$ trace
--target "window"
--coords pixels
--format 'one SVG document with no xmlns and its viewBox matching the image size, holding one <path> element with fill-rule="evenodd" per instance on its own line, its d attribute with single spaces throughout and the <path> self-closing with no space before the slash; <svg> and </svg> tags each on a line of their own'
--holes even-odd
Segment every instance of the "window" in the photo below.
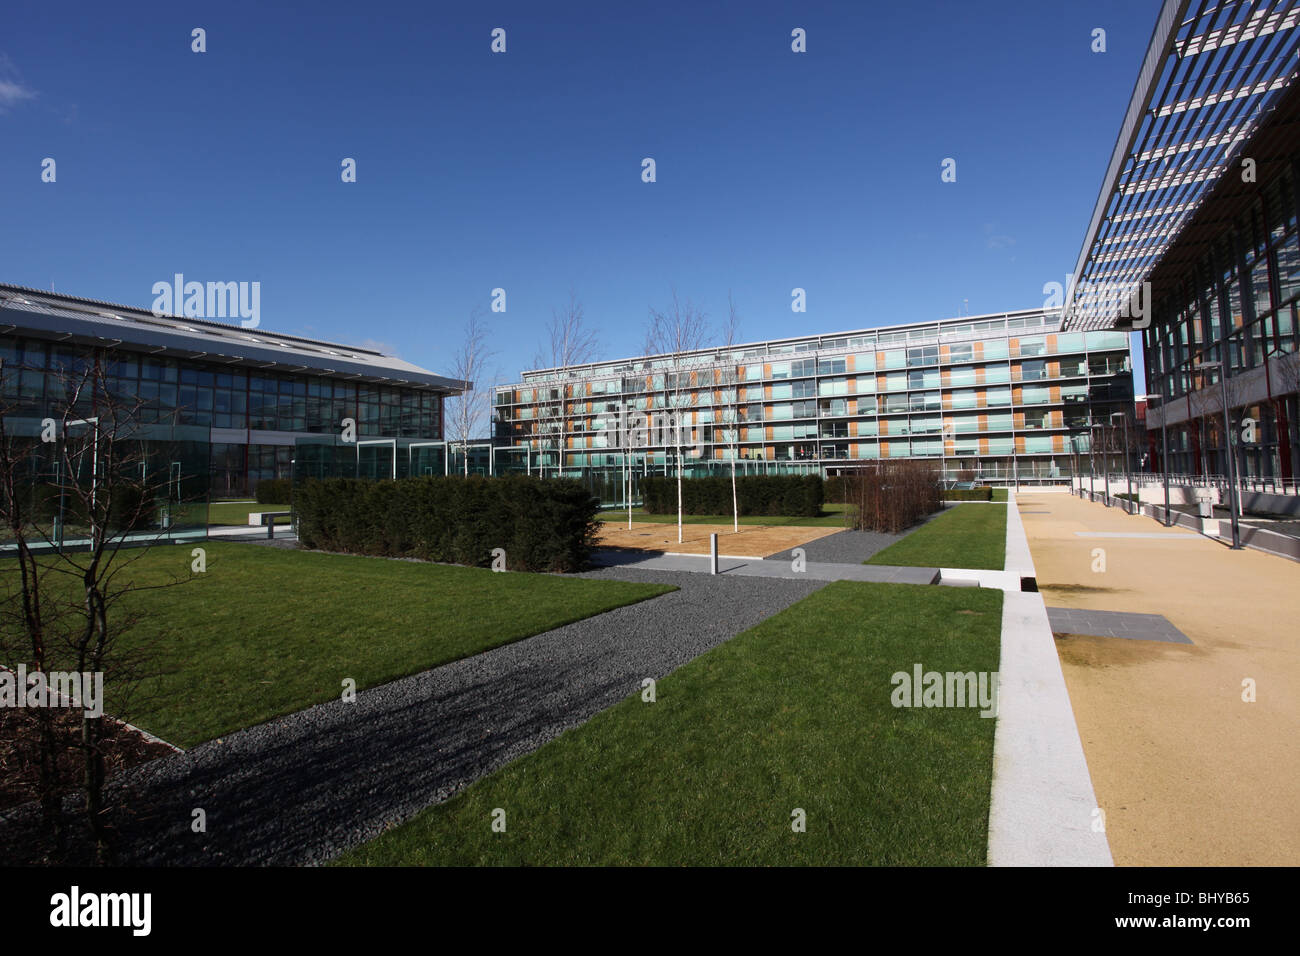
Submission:
<svg viewBox="0 0 1300 956">
<path fill-rule="evenodd" d="M 917 347 L 907 349 L 907 362 L 908 366 L 934 365 L 938 363 L 939 349 L 937 345 L 934 346 Z"/>
<path fill-rule="evenodd" d="M 1277 272 L 1280 297 L 1279 301 L 1285 303 L 1300 293 L 1300 234 L 1294 232 L 1276 250 Z"/>
<path fill-rule="evenodd" d="M 1023 357 L 1043 355 L 1047 353 L 1045 336 L 1033 336 L 1035 337 L 1021 338 L 1019 342 L 1020 355 Z"/>
<path fill-rule="evenodd" d="M 1008 344 L 1008 340 L 1004 339 L 997 339 L 999 340 L 988 341 L 983 344 L 983 358 L 987 360 L 1004 359 L 1009 356 Z"/>
<path fill-rule="evenodd" d="M 821 438 L 843 438 L 848 437 L 849 432 L 848 427 L 848 422 L 844 421 L 821 422 Z"/>
<path fill-rule="evenodd" d="M 1047 371 L 1046 362 L 1041 360 L 1036 360 L 1021 363 L 1021 377 L 1022 381 L 1035 381 L 1047 378 Z"/>
</svg>

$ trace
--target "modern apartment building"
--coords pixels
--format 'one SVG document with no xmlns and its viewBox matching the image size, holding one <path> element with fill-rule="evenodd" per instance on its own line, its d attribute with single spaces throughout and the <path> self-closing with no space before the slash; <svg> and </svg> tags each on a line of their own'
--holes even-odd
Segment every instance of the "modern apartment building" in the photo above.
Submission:
<svg viewBox="0 0 1300 956">
<path fill-rule="evenodd" d="M 534 472 L 617 476 L 626 464 L 637 473 L 672 471 L 677 437 L 661 426 L 667 416 L 680 415 L 683 461 L 689 474 L 729 473 L 733 458 L 745 473 L 817 471 L 832 474 L 860 463 L 903 457 L 935 460 L 948 480 L 1027 481 L 1059 480 L 1072 473 L 1074 455 L 1087 453 L 1090 427 L 1119 411 L 1132 416 L 1133 400 L 1128 333 L 1117 331 L 1066 332 L 1057 312 L 1038 309 L 798 337 L 674 355 L 655 355 L 525 372 L 521 382 L 494 389 L 493 416 L 496 442 L 527 450 Z"/>
<path fill-rule="evenodd" d="M 14 420 L 58 414 L 65 397 L 67 374 L 90 356 L 103 358 L 109 389 L 127 401 L 139 400 L 138 421 L 180 429 L 187 437 L 200 436 L 211 496 L 250 494 L 262 478 L 289 477 L 296 441 L 340 434 L 343 419 L 354 419 L 357 439 L 442 440 L 444 397 L 460 393 L 467 385 L 375 351 L 196 318 L 156 316 L 148 310 L 10 285 L 0 285 L 0 357 L 4 371 L 0 404 Z M 85 398 L 86 414 L 93 414 L 94 397 Z M 187 460 L 187 472 L 198 466 Z"/>
<path fill-rule="evenodd" d="M 1288 483 L 1300 475 L 1300 287 L 1300 81 L 1300 1 L 1238 0 L 1229 3 L 1165 0 L 1075 268 L 1076 289 L 1065 305 L 1065 326 L 1072 331 L 1139 328 L 1143 334 L 1149 456 L 1158 470 L 1168 444 L 1167 467 L 1173 473 L 1228 476 L 1228 447 L 1234 449 L 1233 471 L 1244 477 Z M 1096 294 L 1098 289 L 1137 288 L 1146 283 L 1152 310 L 1144 323 L 1120 315 L 1113 296 Z M 1224 398 L 1233 424 L 1225 426 Z"/>
</svg>

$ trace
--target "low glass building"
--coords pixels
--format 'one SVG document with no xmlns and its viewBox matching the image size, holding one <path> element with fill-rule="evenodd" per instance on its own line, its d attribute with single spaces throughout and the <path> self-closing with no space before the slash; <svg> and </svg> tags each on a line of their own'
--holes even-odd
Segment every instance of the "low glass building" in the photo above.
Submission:
<svg viewBox="0 0 1300 956">
<path fill-rule="evenodd" d="M 203 465 L 209 493 L 213 498 L 250 495 L 262 479 L 290 476 L 298 440 L 340 435 L 344 418 L 356 422 L 356 438 L 438 442 L 443 439 L 443 400 L 466 389 L 466 383 L 439 376 L 404 361 L 369 350 L 202 319 L 155 316 L 148 310 L 0 283 L 0 357 L 4 370 L 0 404 L 8 417 L 37 420 L 59 412 L 68 370 L 89 357 L 103 362 L 107 386 L 124 399 L 140 401 L 136 417 L 141 424 L 183 430 L 187 441 L 204 443 Z"/>
</svg>

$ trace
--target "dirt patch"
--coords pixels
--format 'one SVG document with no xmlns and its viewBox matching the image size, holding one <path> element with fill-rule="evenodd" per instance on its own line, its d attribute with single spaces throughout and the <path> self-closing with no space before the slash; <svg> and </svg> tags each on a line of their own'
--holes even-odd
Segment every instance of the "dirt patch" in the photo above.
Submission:
<svg viewBox="0 0 1300 956">
<path fill-rule="evenodd" d="M 0 812 L 38 799 L 38 726 L 35 713 L 27 709 L 0 708 Z M 150 740 L 139 732 L 107 717 L 104 721 L 105 736 L 99 745 L 105 757 L 107 775 L 174 753 L 168 745 Z M 56 770 L 59 790 L 68 794 L 78 787 L 81 768 L 80 753 L 80 711 L 61 708 L 55 710 L 55 733 L 60 747 Z"/>
<path fill-rule="evenodd" d="M 718 534 L 718 549 L 720 554 L 739 556 L 765 557 L 841 531 L 840 527 L 817 527 L 742 525 L 739 532 L 735 532 L 732 525 L 683 525 L 683 540 L 678 542 L 677 525 L 646 522 L 634 523 L 630 532 L 624 523 L 604 522 L 599 533 L 597 547 L 692 554 L 709 554 L 711 533 Z"/>
</svg>

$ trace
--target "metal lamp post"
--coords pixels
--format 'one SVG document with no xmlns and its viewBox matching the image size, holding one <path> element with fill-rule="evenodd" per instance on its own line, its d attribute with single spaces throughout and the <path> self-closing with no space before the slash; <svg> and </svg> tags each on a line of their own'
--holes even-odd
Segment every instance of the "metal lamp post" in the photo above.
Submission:
<svg viewBox="0 0 1300 956">
<path fill-rule="evenodd" d="M 1077 436 L 1072 435 L 1069 437 L 1071 458 L 1071 493 L 1075 495 L 1076 486 L 1078 479 Z"/>
<path fill-rule="evenodd" d="M 1102 447 L 1103 468 L 1104 486 L 1103 493 L 1105 506 L 1111 508 L 1109 488 L 1109 462 L 1106 445 L 1106 424 L 1096 426 L 1101 430 L 1103 449 Z"/>
<path fill-rule="evenodd" d="M 1241 549 L 1238 515 L 1235 458 L 1233 452 L 1233 435 L 1226 386 L 1227 368 L 1221 361 L 1209 361 L 1200 363 L 1200 369 L 1220 369 L 1221 398 L 1225 425 L 1225 455 L 1227 459 L 1229 488 L 1229 500 L 1232 534 L 1232 549 Z"/>
<path fill-rule="evenodd" d="M 1090 422 L 1089 427 L 1089 462 L 1090 470 L 1089 475 L 1090 481 L 1089 496 L 1091 501 L 1095 500 L 1095 452 L 1096 446 L 1095 435 L 1096 425 Z"/>
<path fill-rule="evenodd" d="M 1132 513 L 1132 482 L 1129 437 L 1127 427 L 1127 415 L 1123 411 L 1111 414 L 1111 419 L 1120 418 L 1123 423 L 1124 445 L 1124 469 L 1126 480 L 1128 498 L 1125 508 L 1127 512 Z"/>
<path fill-rule="evenodd" d="M 1162 469 L 1164 492 L 1164 523 L 1166 527 L 1171 527 L 1169 478 L 1169 468 L 1167 422 L 1167 406 L 1165 396 L 1161 393 L 1162 447 Z"/>
</svg>

